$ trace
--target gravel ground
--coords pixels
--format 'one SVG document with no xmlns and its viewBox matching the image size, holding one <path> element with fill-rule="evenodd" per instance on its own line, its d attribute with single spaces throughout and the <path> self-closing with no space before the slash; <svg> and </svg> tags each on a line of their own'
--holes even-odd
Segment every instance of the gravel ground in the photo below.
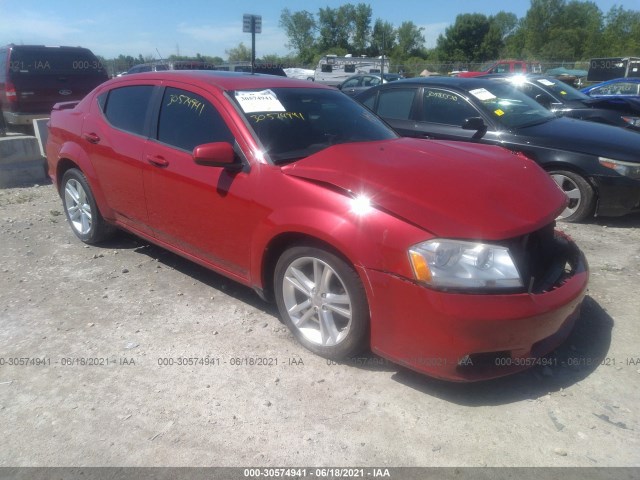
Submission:
<svg viewBox="0 0 640 480">
<path fill-rule="evenodd" d="M 277 316 L 274 307 L 261 301 L 252 291 L 125 233 L 101 247 L 85 246 L 74 237 L 65 219 L 60 201 L 51 185 L 0 190 L 0 341 L 0 466 L 597 466 L 640 466 L 640 362 L 638 316 L 640 309 L 640 214 L 579 225 L 562 225 L 586 253 L 593 273 L 582 316 L 570 338 L 554 355 L 557 366 L 533 368 L 508 378 L 473 384 L 451 384 L 427 378 L 370 355 L 346 364 L 331 364 L 299 347 Z M 188 358 L 201 359 L 194 364 L 178 365 Z M 27 357 L 29 365 L 10 365 Z"/>
</svg>

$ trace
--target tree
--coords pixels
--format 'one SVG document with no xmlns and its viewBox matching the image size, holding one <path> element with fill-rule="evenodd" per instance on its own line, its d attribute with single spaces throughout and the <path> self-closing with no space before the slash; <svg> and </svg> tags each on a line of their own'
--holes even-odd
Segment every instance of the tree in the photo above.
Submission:
<svg viewBox="0 0 640 480">
<path fill-rule="evenodd" d="M 287 47 L 291 48 L 295 50 L 300 60 L 304 63 L 310 63 L 314 55 L 315 40 L 315 33 L 317 29 L 317 25 L 313 15 L 307 11 L 299 11 L 292 14 L 287 7 L 282 11 L 279 26 L 284 29 L 289 40 Z"/>
<path fill-rule="evenodd" d="M 495 16 L 489 17 L 489 21 L 491 25 L 490 29 L 491 28 L 496 29 L 499 33 L 503 42 L 514 33 L 518 26 L 518 19 L 516 15 L 510 12 L 500 11 Z"/>
<path fill-rule="evenodd" d="M 422 33 L 424 29 L 423 27 L 418 27 L 411 21 L 404 21 L 397 30 L 397 44 L 394 50 L 394 59 L 397 61 L 412 56 L 419 56 L 424 47 L 425 39 Z"/>
<path fill-rule="evenodd" d="M 319 39 L 319 47 L 320 51 L 326 53 L 336 47 L 339 47 L 347 50 L 351 47 L 350 40 L 354 31 L 354 27 L 353 20 L 355 16 L 355 7 L 351 4 L 346 4 L 334 9 L 328 7 L 319 9 L 318 15 Z"/>
<path fill-rule="evenodd" d="M 356 5 L 353 12 L 353 37 L 352 44 L 356 53 L 363 54 L 370 43 L 371 38 L 371 24 L 372 10 L 370 6 L 361 2 L 360 4 Z"/>
<path fill-rule="evenodd" d="M 499 27 L 494 28 L 493 34 L 485 43 L 485 37 L 489 34 L 491 27 L 490 19 L 482 14 L 474 13 L 472 14 L 461 14 L 457 16 L 453 25 L 445 29 L 444 35 L 440 35 L 437 40 L 437 48 L 442 52 L 442 56 L 450 60 L 463 60 L 467 62 L 481 62 L 489 59 L 495 57 L 495 46 L 490 43 L 501 42 Z"/>
<path fill-rule="evenodd" d="M 246 47 L 242 41 L 238 46 L 225 51 L 228 57 L 228 61 L 231 62 L 248 61 L 250 62 L 252 58 L 251 50 L 247 47 Z"/>
<path fill-rule="evenodd" d="M 640 50 L 640 11 L 630 11 L 618 6 L 613 6 L 606 15 L 604 21 L 605 25 L 603 30 L 602 39 L 603 47 L 599 55 L 606 56 L 628 56 L 637 55 Z"/>
<path fill-rule="evenodd" d="M 367 51 L 367 55 L 373 57 L 380 56 L 383 52 L 387 55 L 394 50 L 397 44 L 397 35 L 396 31 L 391 23 L 377 18 L 373 28 L 370 45 Z"/>
<path fill-rule="evenodd" d="M 565 5 L 565 0 L 531 0 L 531 5 L 525 16 L 521 26 L 524 30 L 524 53 L 535 56 L 543 52 L 550 41 L 550 33 L 554 26 L 556 19 L 561 17 L 563 9 Z"/>
</svg>

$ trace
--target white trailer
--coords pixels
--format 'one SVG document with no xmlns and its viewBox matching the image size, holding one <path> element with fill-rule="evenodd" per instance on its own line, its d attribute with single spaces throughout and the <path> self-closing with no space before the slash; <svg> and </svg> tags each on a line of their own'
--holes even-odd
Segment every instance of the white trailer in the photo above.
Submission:
<svg viewBox="0 0 640 480">
<path fill-rule="evenodd" d="M 389 72 L 389 63 L 388 58 L 384 58 L 384 66 L 382 57 L 375 58 L 371 57 L 354 57 L 350 55 L 345 56 L 327 55 L 321 58 L 315 70 L 314 79 L 318 83 L 335 86 L 341 83 L 352 75 L 371 73 L 382 73 L 383 65 L 385 74 Z"/>
</svg>

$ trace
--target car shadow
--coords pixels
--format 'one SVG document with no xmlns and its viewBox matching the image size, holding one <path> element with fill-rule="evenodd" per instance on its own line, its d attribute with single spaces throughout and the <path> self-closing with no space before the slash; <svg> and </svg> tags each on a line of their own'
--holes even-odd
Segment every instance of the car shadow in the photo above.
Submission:
<svg viewBox="0 0 640 480">
<path fill-rule="evenodd" d="M 403 368 L 393 375 L 393 379 L 409 387 L 427 394 L 464 406 L 492 406 L 537 399 L 550 393 L 559 391 L 579 382 L 588 376 L 600 366 L 611 365 L 607 356 L 611 341 L 611 332 L 614 322 L 604 309 L 592 298 L 587 296 L 584 301 L 580 317 L 577 321 L 571 334 L 561 346 L 545 358 L 551 361 L 551 366 L 537 366 L 510 376 L 481 382 L 465 383 L 454 383 L 437 380 Z"/>
<path fill-rule="evenodd" d="M 213 271 L 136 236 L 120 230 L 114 237 L 95 246 L 101 248 L 113 250 L 132 250 L 136 253 L 142 254 L 158 262 L 210 287 L 226 294 L 280 320 L 276 306 L 261 299 L 254 290 Z"/>
<path fill-rule="evenodd" d="M 636 228 L 640 227 L 640 212 L 633 213 L 618 217 L 596 217 L 585 223 L 596 225 L 609 227 L 616 228 Z"/>
</svg>

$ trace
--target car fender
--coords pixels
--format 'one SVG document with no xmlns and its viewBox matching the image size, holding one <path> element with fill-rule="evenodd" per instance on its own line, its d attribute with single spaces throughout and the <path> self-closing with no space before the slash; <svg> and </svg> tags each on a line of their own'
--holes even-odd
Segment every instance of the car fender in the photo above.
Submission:
<svg viewBox="0 0 640 480">
<path fill-rule="evenodd" d="M 101 187 L 92 163 L 84 149 L 74 141 L 68 141 L 63 143 L 58 154 L 57 169 L 56 174 L 58 191 L 60 191 L 62 176 L 59 169 L 64 166 L 63 160 L 66 159 L 72 162 L 82 171 L 90 185 L 92 191 L 96 202 L 102 216 L 107 219 L 113 219 L 114 215 L 106 200 L 106 198 Z"/>
<path fill-rule="evenodd" d="M 278 240 L 288 236 L 302 236 L 322 242 L 339 253 L 360 272 L 365 268 L 392 272 L 397 275 L 408 277 L 412 275 L 406 252 L 409 246 L 434 237 L 430 233 L 382 211 L 373 209 L 366 217 L 350 212 L 344 213 L 324 210 L 309 206 L 293 206 L 274 212 L 263 220 L 256 229 L 252 239 L 251 282 L 256 289 L 263 289 L 270 281 L 267 273 L 272 255 L 272 248 L 278 248 Z M 345 205 L 352 199 L 345 198 Z M 290 222 L 292 218 L 296 219 L 295 223 Z"/>
</svg>

